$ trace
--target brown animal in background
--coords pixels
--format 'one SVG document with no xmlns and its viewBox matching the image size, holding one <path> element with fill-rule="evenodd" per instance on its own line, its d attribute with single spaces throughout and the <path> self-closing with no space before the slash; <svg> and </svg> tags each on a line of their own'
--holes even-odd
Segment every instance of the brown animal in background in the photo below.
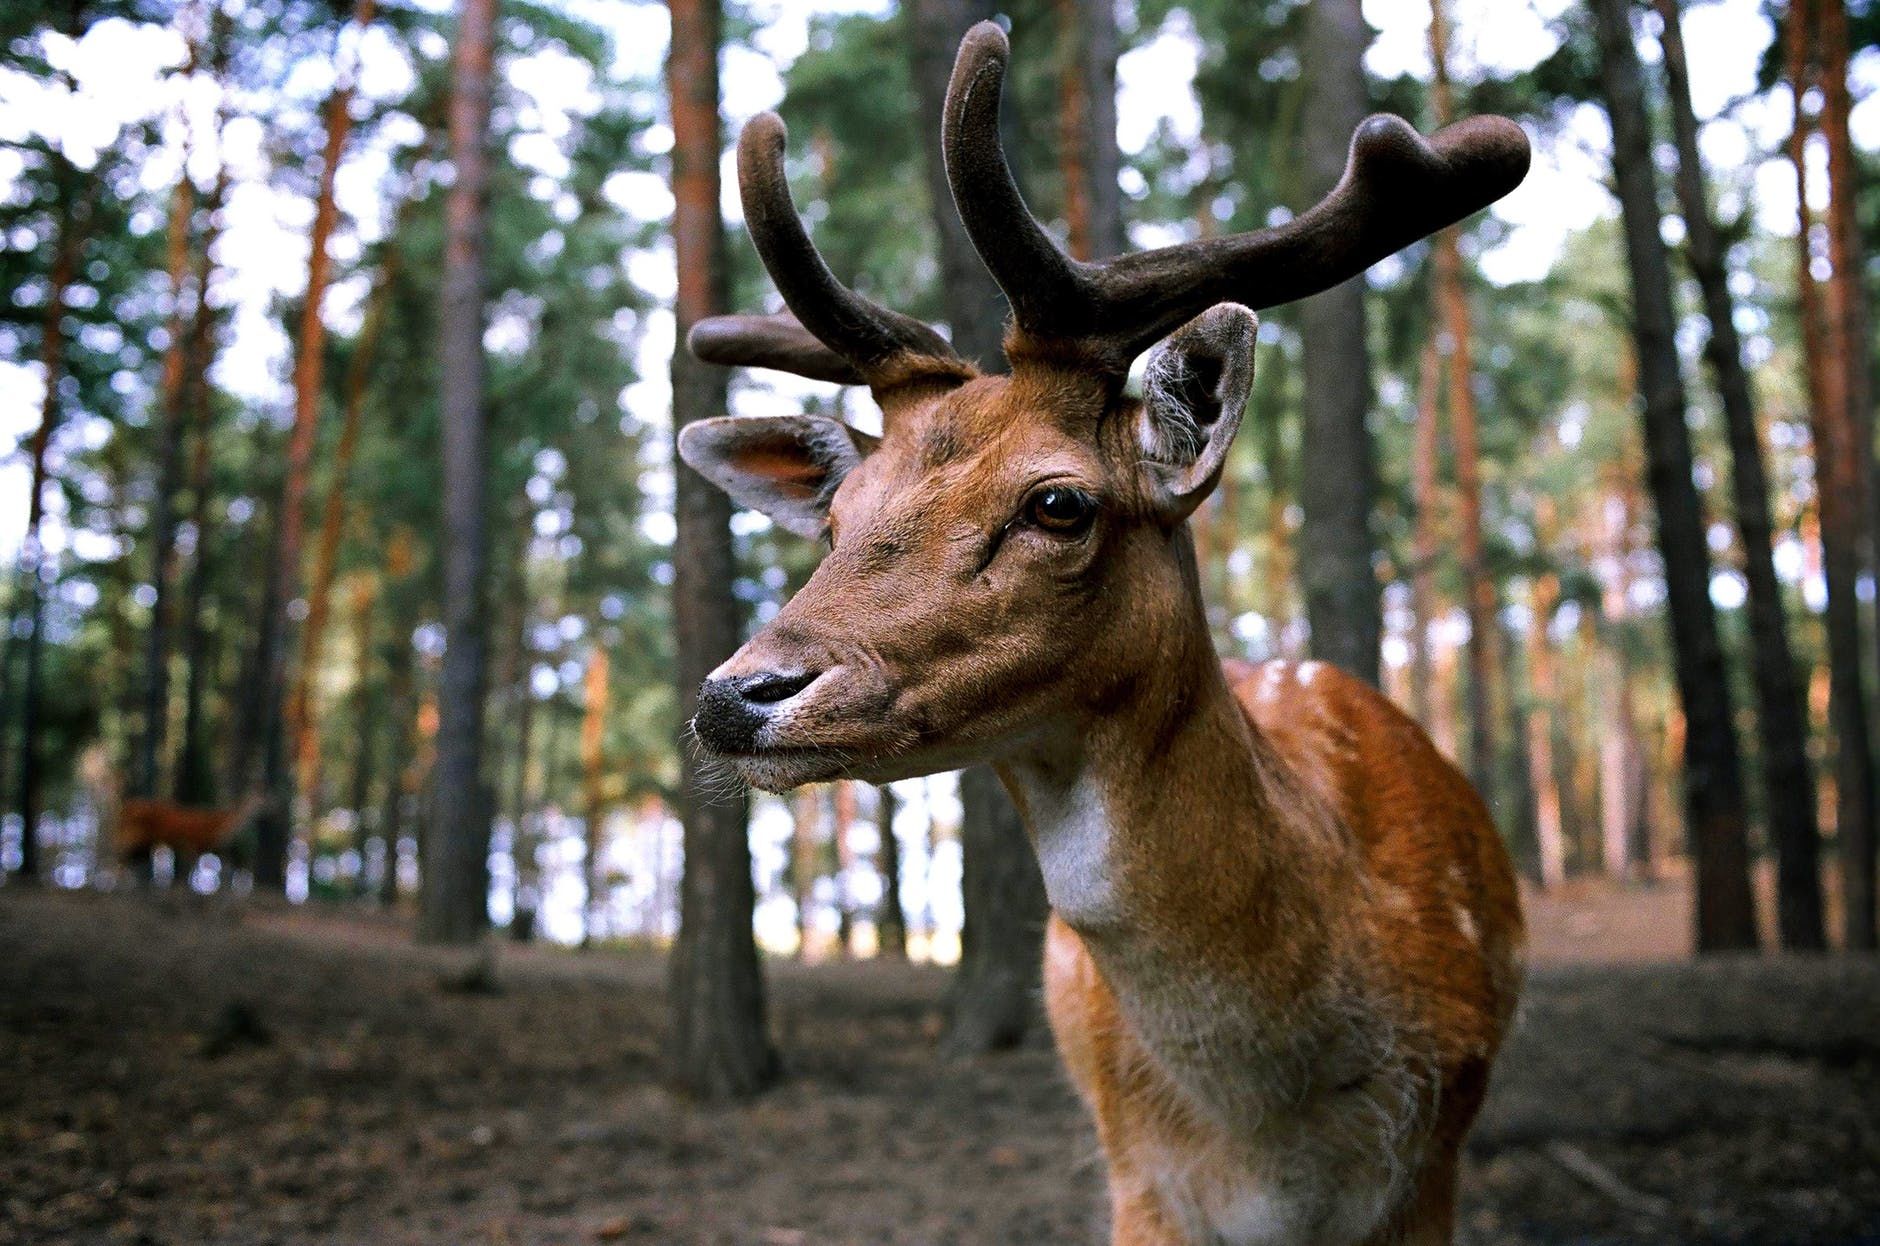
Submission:
<svg viewBox="0 0 1880 1246">
<path fill-rule="evenodd" d="M 760 115 L 740 137 L 739 176 L 749 231 L 793 315 L 720 317 L 697 326 L 690 345 L 702 358 L 870 385 L 884 413 L 879 439 L 823 417 L 728 418 L 687 425 L 678 444 L 687 463 L 790 531 L 826 540 L 830 551 L 806 586 L 702 687 L 694 732 L 752 784 L 772 791 L 843 776 L 879 783 L 991 760 L 1024 817 L 1054 909 L 1046 946 L 1047 1003 L 1061 1054 L 1093 1114 L 1107 1162 L 1115 1243 L 1437 1243 L 1451 1240 L 1457 1161 L 1517 999 L 1524 936 L 1513 872 L 1481 799 L 1417 726 L 1365 683 L 1318 662 L 1222 663 L 1213 652 L 1186 518 L 1215 486 L 1248 398 L 1257 328 L 1252 310 L 1320 291 L 1505 194 L 1525 175 L 1529 148 L 1519 127 L 1495 117 L 1461 122 L 1426 140 L 1397 118 L 1373 117 L 1355 134 L 1346 175 L 1324 202 L 1279 228 L 1083 264 L 1065 256 L 1023 205 L 999 144 L 997 114 L 1010 49 L 989 22 L 962 43 L 943 118 L 948 180 L 972 241 L 1011 301 L 1010 375 L 984 375 L 927 326 L 877 306 L 839 283 L 822 263 L 788 197 L 780 120 Z M 1130 363 L 1151 345 L 1140 400 L 1124 393 Z"/>
<path fill-rule="evenodd" d="M 128 862 L 146 862 L 156 847 L 168 847 L 177 857 L 177 877 L 185 875 L 188 863 L 227 844 L 261 807 L 263 797 L 253 793 L 234 807 L 223 809 L 187 806 L 161 799 L 135 798 L 122 801 L 116 821 L 116 845 L 120 858 Z"/>
</svg>

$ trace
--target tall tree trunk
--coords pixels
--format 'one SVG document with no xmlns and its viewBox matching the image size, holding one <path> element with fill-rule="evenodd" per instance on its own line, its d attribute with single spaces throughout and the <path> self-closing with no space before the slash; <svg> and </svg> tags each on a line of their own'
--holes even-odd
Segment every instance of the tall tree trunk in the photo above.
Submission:
<svg viewBox="0 0 1880 1246">
<path fill-rule="evenodd" d="M 397 262 L 395 244 L 400 224 L 395 220 L 368 302 L 366 312 L 349 362 L 344 385 L 342 425 L 335 450 L 307 597 L 307 613 L 302 629 L 302 643 L 288 716 L 292 738 L 298 794 L 303 803 L 316 799 L 319 780 L 321 742 L 318 727 L 318 708 L 312 691 L 323 649 L 339 549 L 348 511 L 348 485 L 364 411 L 366 393 Z M 415 196 L 405 198 L 396 217 L 402 222 Z"/>
<path fill-rule="evenodd" d="M 371 794 L 374 783 L 380 700 L 373 686 L 371 669 L 374 650 L 374 611 L 376 586 L 370 577 L 361 576 L 354 587 L 351 604 L 353 614 L 355 662 L 352 693 L 355 749 L 347 804 L 353 819 L 353 838 L 358 870 L 353 887 L 355 894 L 365 895 L 367 887 L 366 861 L 369 844 Z"/>
<path fill-rule="evenodd" d="M 754 888 L 744 799 L 704 799 L 696 754 L 682 746 L 680 807 L 685 850 L 679 935 L 670 960 L 669 985 L 672 1025 L 667 1044 L 668 1077 L 680 1091 L 709 1101 L 748 1096 L 773 1081 L 779 1064 L 766 1032 L 764 985 L 753 933 Z M 670 0 L 671 36 L 667 74 L 674 142 L 671 156 L 677 277 L 676 330 L 680 343 L 697 321 L 724 310 L 727 277 L 720 203 L 721 124 L 718 63 L 722 28 L 721 0 Z M 676 677 L 680 723 L 691 721 L 700 684 L 739 644 L 741 619 L 732 588 L 735 573 L 728 498 L 693 471 L 676 466 L 673 608 L 677 643 Z M 672 359 L 674 435 L 690 421 L 722 415 L 726 402 L 726 373 L 680 348 Z"/>
<path fill-rule="evenodd" d="M 849 888 L 854 857 L 850 845 L 850 833 L 856 814 L 856 803 L 853 784 L 846 780 L 837 780 L 830 788 L 832 845 L 835 853 L 835 867 L 834 882 L 838 920 L 837 951 L 840 957 L 847 958 L 853 955 L 854 906 Z"/>
<path fill-rule="evenodd" d="M 540 894 L 535 837 L 528 828 L 533 809 L 531 790 L 531 769 L 534 759 L 534 725 L 536 701 L 532 688 L 533 663 L 531 641 L 532 610 L 528 579 L 529 554 L 536 511 L 525 506 L 519 544 L 517 577 L 519 586 L 514 639 L 514 668 L 509 679 L 516 724 L 516 759 L 508 819 L 511 830 L 512 881 L 510 937 L 522 943 L 534 938 Z"/>
<path fill-rule="evenodd" d="M 807 787 L 794 792 L 790 798 L 793 821 L 791 845 L 791 886 L 798 939 L 797 956 L 799 960 L 809 960 L 812 929 L 811 918 L 814 880 L 817 874 L 817 841 L 816 830 L 821 806 L 819 788 Z"/>
<path fill-rule="evenodd" d="M 1374 684 L 1378 682 L 1382 615 L 1370 521 L 1376 493 L 1376 470 L 1367 420 L 1370 395 L 1364 280 L 1361 275 L 1301 303 L 1304 426 L 1297 485 L 1304 518 L 1299 534 L 1297 564 L 1302 580 L 1313 653 Z M 1329 192 L 1343 174 L 1350 136 L 1369 111 L 1362 59 L 1371 37 L 1358 0 L 1318 0 L 1306 9 L 1303 53 L 1308 94 L 1303 152 L 1303 195 L 1312 201 Z"/>
<path fill-rule="evenodd" d="M 947 1026 L 941 1040 L 943 1051 L 970 1056 L 1018 1043 L 1039 1018 L 1035 1000 L 1042 964 L 1042 932 L 1048 908 L 1035 857 L 1014 808 L 989 769 L 980 766 L 962 775 L 963 906 L 974 952 L 963 955 L 951 989 Z M 973 248 L 955 211 L 945 176 L 938 123 L 958 41 L 975 22 L 995 17 L 1000 7 L 989 0 L 911 0 L 905 7 L 907 44 L 922 124 L 924 165 L 933 217 L 939 238 L 941 291 L 956 346 L 963 355 L 992 367 L 1003 366 L 1002 335 L 1007 312 L 1006 302 Z"/>
<path fill-rule="evenodd" d="M 1735 322 L 1735 301 L 1730 292 L 1725 252 L 1712 210 L 1698 143 L 1698 126 L 1691 100 L 1678 0 L 1654 0 L 1662 24 L 1660 37 L 1679 162 L 1675 184 L 1686 231 L 1685 255 L 1700 288 L 1710 332 L 1704 351 L 1717 380 L 1732 458 L 1734 506 L 1744 559 L 1768 832 L 1778 858 L 1778 926 L 1782 947 L 1793 950 L 1819 950 L 1825 946 L 1813 773 L 1807 755 L 1807 723 L 1773 555 L 1774 535 L 1763 453 L 1749 379 Z"/>
<path fill-rule="evenodd" d="M 1828 147 L 1829 201 L 1827 210 L 1830 275 L 1827 306 L 1832 327 L 1830 358 L 1840 362 L 1842 410 L 1835 415 L 1853 432 L 1855 461 L 1844 469 L 1837 464 L 1830 470 L 1831 486 L 1848 494 L 1845 505 L 1857 505 L 1850 486 L 1838 480 L 1844 470 L 1863 493 L 1872 493 L 1874 407 L 1871 324 L 1865 255 L 1859 217 L 1858 157 L 1850 133 L 1851 98 L 1848 79 L 1849 35 L 1845 0 L 1812 0 L 1820 41 L 1821 128 Z M 1876 881 L 1875 778 L 1870 735 L 1860 749 L 1862 776 L 1858 803 L 1843 797 L 1839 806 L 1848 815 L 1838 826 L 1844 894 L 1844 944 L 1852 950 L 1873 951 L 1877 945 Z M 1871 497 L 1861 497 L 1859 513 L 1847 522 L 1865 527 L 1862 549 L 1867 567 L 1872 568 L 1874 535 L 1880 524 Z M 1845 769 L 1843 785 L 1856 780 L 1853 767 Z"/>
<path fill-rule="evenodd" d="M 1559 581 L 1552 572 L 1536 574 L 1530 592 L 1527 645 L 1532 702 L 1527 709 L 1526 729 L 1530 769 L 1535 793 L 1536 838 L 1539 851 L 1540 879 L 1544 887 L 1554 888 L 1565 882 L 1567 866 L 1566 840 L 1556 763 L 1554 737 L 1554 709 L 1559 693 L 1553 648 L 1549 629 L 1559 598 Z"/>
<path fill-rule="evenodd" d="M 605 877 L 602 860 L 605 847 L 604 734 L 609 691 L 609 659 L 597 636 L 589 654 L 584 683 L 584 703 L 580 739 L 580 752 L 585 843 L 584 867 L 583 946 L 592 946 L 605 906 L 602 892 Z"/>
<path fill-rule="evenodd" d="M 382 872 L 379 879 L 378 899 L 386 909 L 395 905 L 399 895 L 398 852 L 407 802 L 412 792 L 411 776 L 415 710 L 412 673 L 413 655 L 409 629 L 396 633 L 388 643 L 386 658 L 387 710 L 384 721 L 387 733 L 386 756 L 387 778 L 382 809 L 378 821 L 378 833 L 382 848 Z"/>
<path fill-rule="evenodd" d="M 185 400 L 192 427 L 193 442 L 189 480 L 193 549 L 178 628 L 184 669 L 184 710 L 172 789 L 173 798 L 183 804 L 214 804 L 215 793 L 204 719 L 212 658 L 206 610 L 213 579 L 212 534 L 214 398 L 208 377 L 217 351 L 217 317 L 209 298 L 214 272 L 213 252 L 221 233 L 221 211 L 228 195 L 230 173 L 226 160 L 221 161 L 204 208 L 205 228 L 197 259 L 193 316 L 190 328 Z M 218 81 L 224 66 L 226 35 L 217 35 L 216 49 Z M 218 115 L 218 135 L 226 128 L 225 107 Z"/>
<path fill-rule="evenodd" d="M 193 320 L 187 306 L 190 266 L 190 244 L 197 192 L 187 169 L 191 146 L 185 142 L 179 176 L 171 195 L 167 236 L 168 315 L 157 405 L 152 422 L 156 436 L 156 476 L 149 514 L 150 576 L 154 594 L 146 636 L 141 724 L 136 765 L 130 786 L 131 795 L 148 798 L 158 791 L 170 713 L 171 614 L 177 492 L 180 484 L 189 327 Z M 192 44 L 189 72 L 193 72 L 197 51 Z"/>
<path fill-rule="evenodd" d="M 1433 729 L 1432 668 L 1433 629 L 1438 608 L 1434 566 L 1440 550 L 1439 509 L 1440 406 L 1438 394 L 1440 359 L 1436 335 L 1432 332 L 1420 355 L 1416 423 L 1413 451 L 1412 482 L 1415 511 L 1411 576 L 1412 623 L 1410 677 L 1412 715 L 1428 730 Z"/>
<path fill-rule="evenodd" d="M 1613 131 L 1614 167 L 1634 302 L 1632 326 L 1639 370 L 1649 483 L 1656 506 L 1658 542 L 1664 568 L 1677 681 L 1687 723 L 1683 775 L 1686 829 L 1697 870 L 1696 945 L 1702 953 L 1756 947 L 1758 934 L 1748 868 L 1747 823 L 1727 674 L 1709 590 L 1711 567 L 1701 503 L 1693 479 L 1694 460 L 1685 415 L 1687 405 L 1677 352 L 1669 266 L 1661 234 L 1655 169 L 1642 78 L 1626 0 L 1591 0 L 1601 53 L 1600 76 Z"/>
<path fill-rule="evenodd" d="M 325 337 L 322 309 L 330 270 L 329 242 L 337 217 L 334 184 L 351 126 L 352 74 L 344 73 L 327 101 L 323 158 L 310 238 L 308 273 L 296 347 L 294 417 L 288 441 L 277 522 L 278 528 L 272 618 L 264 626 L 262 781 L 267 800 L 256 822 L 255 885 L 266 890 L 283 891 L 291 826 L 291 779 L 284 750 L 287 670 L 293 632 L 291 607 L 299 594 L 306 494 L 319 413 Z M 361 32 L 372 21 L 375 0 L 356 0 L 352 22 Z"/>
<path fill-rule="evenodd" d="M 75 279 L 93 192 L 79 195 L 76 172 L 62 155 L 53 155 L 61 210 L 49 276 L 40 354 L 44 387 L 39 420 L 29 441 L 28 515 L 19 552 L 18 578 L 24 609 L 28 629 L 25 634 L 24 675 L 18 711 L 16 808 L 22 822 L 20 878 L 35 881 L 40 873 L 38 821 L 40 799 L 39 716 L 42 683 L 45 562 L 41 535 L 45 493 L 49 480 L 49 447 L 65 412 L 60 386 L 65 374 L 66 329 L 64 321 L 68 294 Z M 11 672 L 18 619 L 10 619 L 0 671 Z M 0 754 L 4 754 L 4 736 L 11 709 L 5 688 L 0 686 Z"/>
<path fill-rule="evenodd" d="M 1497 589 L 1485 562 L 1477 416 L 1473 387 L 1472 325 L 1463 278 L 1459 225 L 1439 231 L 1433 243 L 1434 287 L 1442 345 L 1447 354 L 1448 403 L 1454 446 L 1459 550 L 1470 631 L 1467 647 L 1470 733 L 1469 770 L 1478 789 L 1494 805 L 1497 753 L 1494 729 L 1496 699 L 1501 691 L 1496 648 Z M 1435 120 L 1439 127 L 1452 123 L 1455 111 L 1448 69 L 1448 25 L 1445 0 L 1433 0 L 1429 38 L 1434 74 Z"/>
<path fill-rule="evenodd" d="M 1828 35 L 1820 6 L 1839 8 L 1832 0 L 1797 0 L 1789 12 L 1787 56 L 1795 119 L 1789 146 L 1798 189 L 1798 282 L 1815 459 L 1823 568 L 1826 585 L 1831 719 L 1835 744 L 1835 805 L 1844 898 L 1844 943 L 1853 950 L 1873 947 L 1874 772 L 1862 666 L 1863 647 L 1857 593 L 1861 572 L 1868 562 L 1870 537 L 1867 491 L 1868 424 L 1853 392 L 1862 382 L 1850 358 L 1867 350 L 1866 341 L 1846 336 L 1860 318 L 1857 293 L 1846 288 L 1840 265 L 1853 259 L 1848 239 L 1837 242 L 1836 207 L 1830 202 L 1829 259 L 1835 267 L 1826 302 L 1812 268 L 1811 217 L 1807 196 L 1806 149 L 1811 120 L 1805 106 L 1811 80 L 1821 80 L 1825 122 L 1832 88 L 1825 55 L 1817 62 L 1814 35 Z M 1832 141 L 1830 191 L 1834 192 Z"/>
<path fill-rule="evenodd" d="M 1118 45 L 1114 0 L 1054 0 L 1059 24 L 1059 146 L 1069 250 L 1076 259 L 1087 260 L 1120 255 L 1125 248 L 1119 181 L 1120 153 L 1117 146 L 1115 100 Z"/>
<path fill-rule="evenodd" d="M 899 842 L 894 831 L 896 799 L 892 788 L 884 784 L 877 788 L 877 821 L 880 839 L 876 867 L 881 879 L 882 893 L 875 917 L 879 954 L 903 961 L 907 959 L 907 923 L 901 899 L 901 858 Z"/>
<path fill-rule="evenodd" d="M 1634 675 L 1619 632 L 1630 613 L 1632 534 L 1634 519 L 1633 493 L 1629 475 L 1608 495 L 1597 524 L 1597 552 L 1618 569 L 1615 577 L 1602 587 L 1599 651 L 1595 662 L 1600 699 L 1599 777 L 1602 861 L 1607 874 L 1620 882 L 1635 877 L 1649 854 L 1640 850 L 1647 836 L 1645 752 L 1639 736 L 1633 691 Z"/>
<path fill-rule="evenodd" d="M 443 620 L 446 643 L 439 684 L 437 745 L 432 817 L 423 830 L 429 846 L 421 879 L 418 934 L 425 941 L 458 944 L 476 941 L 488 928 L 488 842 L 492 800 L 482 765 L 487 636 L 486 570 L 488 541 L 485 517 L 487 412 L 485 406 L 485 243 L 496 0 L 460 0 L 449 113 L 449 146 L 454 176 L 445 204 L 446 235 L 440 311 L 440 341 L 443 502 Z"/>
</svg>

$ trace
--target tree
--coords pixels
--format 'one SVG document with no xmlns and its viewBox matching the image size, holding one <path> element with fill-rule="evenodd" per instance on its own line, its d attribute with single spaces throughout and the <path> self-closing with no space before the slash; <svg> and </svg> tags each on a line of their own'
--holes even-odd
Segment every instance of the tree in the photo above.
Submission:
<svg viewBox="0 0 1880 1246">
<path fill-rule="evenodd" d="M 1297 557 L 1314 654 L 1374 683 L 1378 682 L 1382 625 L 1381 598 L 1373 561 L 1372 512 L 1376 494 L 1376 472 L 1367 418 L 1370 401 L 1370 357 L 1366 339 L 1365 281 L 1360 276 L 1302 302 L 1299 315 L 1304 376 L 1303 432 L 1297 487 L 1303 514 Z M 1337 183 L 1344 170 L 1350 137 L 1369 110 L 1362 59 L 1370 37 L 1358 0 L 1318 0 L 1306 10 L 1303 51 L 1306 87 L 1302 190 L 1307 202 L 1316 202 Z"/>
<path fill-rule="evenodd" d="M 1447 356 L 1448 404 L 1454 448 L 1460 558 L 1470 631 L 1467 643 L 1470 734 L 1469 769 L 1477 788 L 1487 796 L 1496 790 L 1495 698 L 1500 683 L 1496 587 L 1488 572 L 1483 547 L 1482 496 L 1471 321 L 1463 278 L 1459 224 L 1438 232 L 1432 244 L 1439 352 Z M 1445 0 L 1433 0 L 1429 39 L 1434 73 L 1432 95 L 1437 126 L 1448 126 L 1456 117 L 1448 66 L 1449 34 Z"/>
<path fill-rule="evenodd" d="M 751 925 L 755 900 L 744 798 L 710 800 L 704 795 L 697 752 L 680 748 L 681 809 L 685 854 L 679 935 L 671 957 L 668 981 L 672 1018 L 666 1053 L 670 1080 L 682 1091 L 708 1101 L 745 1096 L 764 1088 L 778 1074 L 778 1060 L 766 1033 L 764 987 Z M 666 71 L 672 122 L 673 235 L 677 265 L 676 330 L 680 342 L 697 322 L 726 308 L 726 273 L 720 202 L 721 131 L 718 69 L 722 24 L 720 0 L 670 0 L 671 38 Z M 676 435 L 690 421 L 722 415 L 726 404 L 726 373 L 681 349 L 674 352 L 672 368 L 676 538 L 673 549 L 673 616 L 677 641 L 676 681 L 680 722 L 690 722 L 702 680 L 740 643 L 728 498 L 678 462 Z"/>
<path fill-rule="evenodd" d="M 1762 443 L 1740 337 L 1724 248 L 1714 216 L 1699 148 L 1697 122 L 1692 104 L 1678 0 L 1654 0 L 1661 22 L 1660 42 L 1678 159 L 1675 189 L 1686 228 L 1685 258 L 1699 287 L 1710 331 L 1705 348 L 1721 400 L 1731 455 L 1734 510 L 1743 551 L 1768 834 L 1778 857 L 1778 932 L 1783 948 L 1816 951 L 1825 947 L 1813 772 L 1807 754 L 1807 722 L 1774 559 L 1774 534 Z"/>
<path fill-rule="evenodd" d="M 1711 567 L 1704 516 L 1693 478 L 1694 458 L 1685 417 L 1686 399 L 1677 350 L 1669 264 L 1661 234 L 1656 175 L 1641 71 L 1626 0 L 1590 0 L 1600 52 L 1600 80 L 1613 135 L 1613 163 L 1632 291 L 1632 328 L 1638 368 L 1650 490 L 1656 507 L 1658 545 L 1663 563 L 1677 683 L 1686 721 L 1683 778 L 1686 831 L 1696 865 L 1696 943 L 1703 953 L 1756 947 L 1758 939 L 1748 872 L 1747 821 L 1727 674 L 1710 593 Z"/>
<path fill-rule="evenodd" d="M 1120 153 L 1116 143 L 1116 67 L 1118 36 L 1114 0 L 1054 0 L 1059 28 L 1059 146 L 1068 248 L 1073 257 L 1086 260 L 1121 254 L 1125 247 L 1119 180 Z"/>
<path fill-rule="evenodd" d="M 487 636 L 485 585 L 488 540 L 485 504 L 487 484 L 484 334 L 486 285 L 485 260 L 492 75 L 497 0 L 459 0 L 449 113 L 449 151 L 454 174 L 445 204 L 446 235 L 439 315 L 440 408 L 443 492 L 442 538 L 444 655 L 438 695 L 438 726 L 432 818 L 423 831 L 429 842 L 420 882 L 419 937 L 433 943 L 469 943 L 481 937 L 488 925 L 488 847 L 491 801 L 482 766 Z"/>
<path fill-rule="evenodd" d="M 284 754 L 284 716 L 293 604 L 299 594 L 306 496 L 319 414 L 326 331 L 322 311 L 330 270 L 329 242 L 338 218 L 334 187 L 351 128 L 352 76 L 347 70 L 326 103 L 324 147 L 310 238 L 308 278 L 300 315 L 294 370 L 294 415 L 288 441 L 274 536 L 273 597 L 258 638 L 260 684 L 262 785 L 268 798 L 256 823 L 255 884 L 274 891 L 284 890 L 291 815 L 289 775 Z M 356 0 L 351 23 L 362 31 L 372 22 L 376 0 Z"/>
<path fill-rule="evenodd" d="M 1042 966 L 1042 933 L 1048 909 L 1041 875 L 1020 818 L 992 772 L 983 766 L 964 771 L 960 777 L 963 923 L 961 959 L 949 995 L 948 1022 L 940 1046 L 949 1056 L 968 1056 L 1016 1045 L 1038 1022 L 1037 996 Z M 904 10 L 931 209 L 939 240 L 941 293 L 956 349 L 967 358 L 995 368 L 1003 363 L 1002 339 L 1006 302 L 975 252 L 953 207 L 945 175 L 939 124 L 957 42 L 975 22 L 995 16 L 997 6 L 981 0 L 912 0 Z"/>
<path fill-rule="evenodd" d="M 877 788 L 879 844 L 876 868 L 881 880 L 882 893 L 875 917 L 878 946 L 881 955 L 900 960 L 907 959 L 907 922 L 901 898 L 901 866 L 900 847 L 894 828 L 897 799 L 891 787 L 884 784 Z"/>
<path fill-rule="evenodd" d="M 1828 595 L 1826 616 L 1830 685 L 1830 715 L 1835 742 L 1836 831 L 1840 844 L 1844 894 L 1844 942 L 1851 950 L 1874 947 L 1874 767 L 1863 671 L 1857 583 L 1871 553 L 1872 520 L 1868 499 L 1872 428 L 1865 396 L 1865 336 L 1852 336 L 1865 321 L 1860 274 L 1846 270 L 1858 256 L 1857 232 L 1844 220 L 1846 179 L 1836 180 L 1835 97 L 1845 93 L 1845 30 L 1836 28 L 1841 6 L 1834 0 L 1797 0 L 1789 12 L 1786 49 L 1794 115 L 1789 147 L 1798 190 L 1798 288 L 1812 437 L 1814 441 L 1823 571 Z M 1829 278 L 1826 305 L 1815 272 L 1805 150 L 1812 120 L 1806 106 L 1811 79 L 1822 87 L 1821 128 L 1830 132 Z M 1835 89 L 1837 59 L 1841 86 Z"/>
</svg>

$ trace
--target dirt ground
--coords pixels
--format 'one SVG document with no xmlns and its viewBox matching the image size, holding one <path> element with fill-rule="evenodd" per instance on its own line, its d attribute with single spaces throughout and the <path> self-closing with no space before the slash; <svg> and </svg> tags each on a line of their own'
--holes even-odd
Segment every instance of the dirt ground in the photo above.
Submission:
<svg viewBox="0 0 1880 1246">
<path fill-rule="evenodd" d="M 800 1243 L 1086 1243 L 1102 1239 L 1101 1176 L 1090 1128 L 1046 1048 L 953 1066 L 932 1057 L 943 972 L 875 963 L 770 967 L 772 1010 L 790 1076 L 779 1089 L 744 1107 L 696 1110 L 659 1089 L 660 963 L 652 956 L 504 947 L 493 993 L 446 988 L 462 961 L 413 947 L 395 922 L 329 912 L 177 904 L 125 896 L 0 891 L 0 1243 Z M 1836 959 L 1596 966 L 1567 962 L 1680 937 L 1682 901 L 1615 895 L 1535 908 L 1538 969 L 1471 1152 L 1464 1188 L 1466 1240 L 1475 1243 L 1880 1243 L 1880 962 Z"/>
</svg>

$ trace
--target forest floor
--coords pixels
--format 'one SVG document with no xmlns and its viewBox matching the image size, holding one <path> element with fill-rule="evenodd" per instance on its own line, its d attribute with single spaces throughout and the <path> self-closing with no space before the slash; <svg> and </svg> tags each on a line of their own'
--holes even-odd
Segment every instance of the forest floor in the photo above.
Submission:
<svg viewBox="0 0 1880 1246">
<path fill-rule="evenodd" d="M 503 946 L 493 985 L 464 989 L 464 958 L 413 947 L 396 921 L 343 912 L 8 889 L 0 892 L 0 1243 L 591 1243 L 1086 1243 L 1101 1240 L 1101 1178 L 1091 1128 L 1045 1047 L 949 1066 L 933 1058 L 944 972 L 882 963 L 771 966 L 771 1006 L 789 1078 L 749 1106 L 699 1110 L 660 1089 L 661 963 L 652 955 Z M 1464 1240 L 1474 1243 L 1715 1242 L 1880 1243 L 1880 962 L 1836 959 L 1592 965 L 1680 939 L 1682 897 L 1663 888 L 1535 906 L 1537 968 L 1464 1170 Z"/>
</svg>

